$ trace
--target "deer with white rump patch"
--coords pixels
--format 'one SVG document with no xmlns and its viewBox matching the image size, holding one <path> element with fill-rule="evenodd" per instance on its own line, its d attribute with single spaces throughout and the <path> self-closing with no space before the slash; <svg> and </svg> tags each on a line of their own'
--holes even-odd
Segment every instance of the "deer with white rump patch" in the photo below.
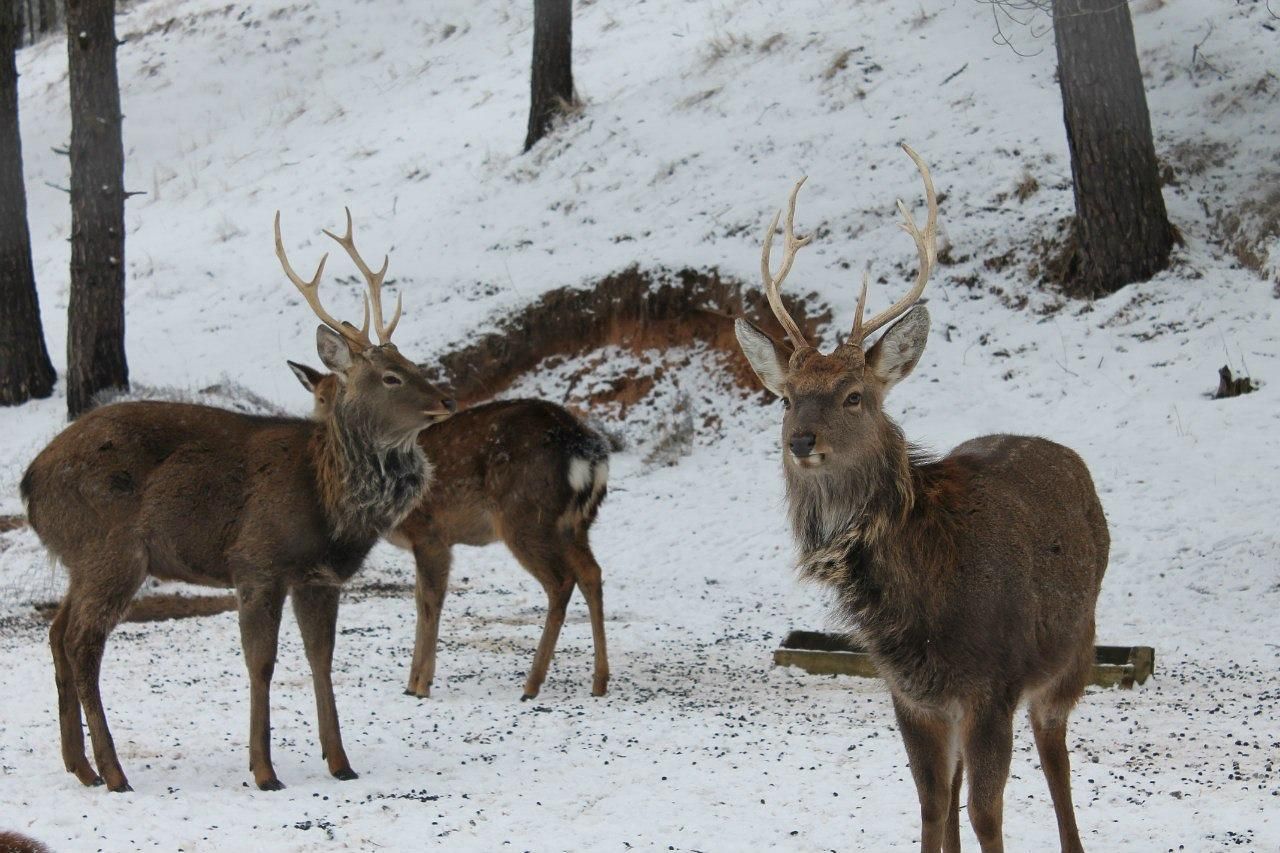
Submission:
<svg viewBox="0 0 1280 853">
<path fill-rule="evenodd" d="M 904 228 L 915 242 L 920 267 L 912 290 L 885 312 L 863 320 L 868 280 L 863 281 L 850 336 L 828 355 L 809 345 L 779 299 L 779 288 L 800 249 L 813 237 L 796 238 L 793 223 L 800 180 L 790 194 L 785 228 L 785 256 L 775 277 L 768 257 L 781 210 L 766 229 L 760 269 L 769 303 L 792 343 L 778 343 L 742 318 L 735 323 L 739 344 L 762 383 L 784 401 L 782 447 L 791 525 L 800 549 L 802 575 L 834 587 L 843 613 L 858 629 L 889 688 L 921 804 L 921 851 L 959 851 L 959 793 L 963 771 L 967 769 L 969 819 L 984 851 L 1002 851 L 1002 803 L 1011 757 L 1013 716 L 1025 699 L 1065 852 L 1081 850 L 1071 799 L 1066 730 L 1068 715 L 1083 692 L 1093 659 L 1094 611 L 1110 548 L 1106 520 L 1088 471 L 1074 451 L 1040 438 L 996 434 L 967 441 L 937 461 L 913 450 L 883 408 L 886 392 L 913 371 L 923 352 L 929 325 L 928 311 L 917 303 L 936 261 L 937 202 L 929 171 L 915 152 L 903 145 L 923 176 L 928 204 L 927 222 L 921 230 L 900 200 Z M 875 345 L 863 350 L 868 335 L 887 326 Z"/>
<path fill-rule="evenodd" d="M 589 543 L 589 531 L 607 491 L 608 451 L 606 441 L 562 407 L 543 400 L 496 401 L 465 409 L 447 422 L 421 432 L 417 442 L 434 466 L 434 485 L 387 540 L 413 553 L 415 561 L 417 621 L 415 645 L 406 694 L 428 698 L 434 680 L 441 614 L 450 572 L 452 545 L 482 546 L 501 540 L 520 563 L 543 587 L 549 603 L 542 634 L 521 698 L 535 698 L 544 682 L 575 585 L 584 594 L 590 617 L 595 649 L 592 694 L 604 695 L 609 675 L 604 627 L 601 571 Z M 327 417 L 336 391 L 337 377 L 291 361 L 289 365 L 303 386 L 313 393 L 316 418 Z"/>
<path fill-rule="evenodd" d="M 384 324 L 380 297 L 381 273 L 373 274 L 354 251 L 349 212 L 347 235 L 338 239 L 366 275 L 368 290 L 363 328 L 338 321 L 323 309 L 317 293 L 326 258 L 307 282 L 288 265 L 276 213 L 275 248 L 285 272 L 321 320 L 316 343 L 321 360 L 337 375 L 334 403 L 322 421 L 246 415 L 209 407 L 166 402 L 125 402 L 94 409 L 59 434 L 33 461 L 20 484 L 31 527 L 67 570 L 70 585 L 50 628 L 65 767 L 86 785 L 106 784 L 112 792 L 130 789 L 114 748 L 98 686 L 104 644 L 146 576 L 236 588 L 242 645 L 250 681 L 250 770 L 259 789 L 282 789 L 270 757 L 269 687 L 274 668 L 283 601 L 290 594 L 314 681 L 321 749 L 333 777 L 355 779 L 343 747 L 330 678 L 340 586 L 358 570 L 376 539 L 395 527 L 419 500 L 430 479 L 429 467 L 416 441 L 419 431 L 450 416 L 454 407 L 390 341 L 401 311 Z M 88 721 L 97 770 L 85 758 L 81 707 Z M 379 344 L 368 337 L 370 300 Z"/>
</svg>

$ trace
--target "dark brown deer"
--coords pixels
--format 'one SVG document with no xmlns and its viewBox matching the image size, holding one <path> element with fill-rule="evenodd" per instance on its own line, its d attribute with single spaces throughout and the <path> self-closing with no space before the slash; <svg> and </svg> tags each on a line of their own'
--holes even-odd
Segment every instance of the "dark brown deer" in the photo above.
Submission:
<svg viewBox="0 0 1280 853">
<path fill-rule="evenodd" d="M 1094 607 L 1108 559 L 1109 537 L 1104 514 L 1086 467 L 1074 451 L 1040 438 L 996 434 L 965 442 L 937 461 L 913 450 L 883 408 L 886 392 L 912 372 L 922 354 L 929 326 L 927 310 L 916 303 L 935 263 L 937 203 L 928 168 L 904 145 L 923 177 L 930 212 L 922 232 L 899 200 L 905 228 L 916 244 L 920 263 L 914 288 L 891 308 L 864 322 L 865 277 L 850 336 L 827 356 L 810 346 L 779 300 L 779 288 L 800 249 L 813 237 L 795 238 L 793 224 L 799 181 L 790 195 L 785 231 L 786 250 L 779 274 L 771 274 L 769 252 L 781 210 L 765 233 L 761 267 L 768 300 L 793 345 L 776 342 L 742 318 L 735 323 L 739 343 L 762 383 L 784 401 L 782 448 L 791 522 L 804 575 L 834 587 L 843 613 L 859 630 L 879 671 L 888 683 L 921 803 L 921 851 L 959 851 L 959 792 L 963 768 L 968 768 L 968 816 L 984 851 L 1002 851 L 1002 801 L 1011 757 L 1013 716 L 1021 699 L 1029 702 L 1032 728 L 1055 810 L 1063 851 L 1081 850 L 1071 800 L 1066 728 L 1069 713 L 1083 692 L 1093 659 Z M 866 337 L 895 320 L 874 345 L 864 351 Z"/>
<path fill-rule="evenodd" d="M 19 833 L 7 831 L 0 831 L 0 853 L 49 853 L 49 848 L 41 842 Z"/>
<path fill-rule="evenodd" d="M 126 402 L 96 408 L 63 431 L 33 461 L 20 484 L 30 523 L 48 549 L 66 566 L 70 584 L 50 630 L 59 702 L 62 751 L 66 768 L 87 786 L 105 782 L 112 791 L 130 790 L 111 738 L 99 690 L 99 671 L 105 643 L 146 576 L 236 588 L 243 649 L 250 679 L 250 768 L 259 789 L 281 789 L 270 758 L 269 695 L 283 602 L 290 593 L 314 681 L 321 748 L 330 772 L 339 779 L 356 779 L 343 749 L 330 675 L 340 586 L 357 571 L 375 541 L 402 521 L 429 482 L 429 467 L 416 441 L 419 431 L 449 416 L 454 407 L 389 340 L 401 313 L 384 325 L 379 291 L 387 268 L 373 274 L 354 249 L 350 216 L 344 238 L 325 231 L 343 246 L 366 277 L 365 323 L 359 330 L 330 316 L 320 304 L 318 289 L 326 258 L 308 283 L 291 270 L 283 247 L 276 213 L 275 248 L 286 273 L 324 324 L 316 329 L 319 357 L 338 377 L 331 413 L 321 421 L 251 416 L 203 406 L 161 402 Z M 81 706 L 90 731 L 97 770 L 85 758 Z M 368 337 L 370 299 L 380 344 Z"/>
<path fill-rule="evenodd" d="M 510 400 L 473 406 L 419 434 L 418 443 L 435 468 L 432 488 L 387 540 L 412 552 L 415 558 L 417 619 L 415 647 L 406 694 L 429 697 L 435 671 L 440 620 L 451 564 L 451 547 L 456 544 L 479 546 L 502 541 L 525 569 L 544 587 L 548 600 L 547 620 L 521 698 L 535 698 L 543 684 L 575 585 L 581 590 L 590 614 L 595 651 L 592 695 L 604 695 L 609 675 L 604 627 L 601 570 L 589 545 L 589 530 L 607 490 L 608 450 L 606 442 L 562 407 L 542 400 Z M 337 387 L 337 377 L 291 361 L 289 365 L 303 386 L 313 392 L 316 418 L 327 418 Z"/>
</svg>

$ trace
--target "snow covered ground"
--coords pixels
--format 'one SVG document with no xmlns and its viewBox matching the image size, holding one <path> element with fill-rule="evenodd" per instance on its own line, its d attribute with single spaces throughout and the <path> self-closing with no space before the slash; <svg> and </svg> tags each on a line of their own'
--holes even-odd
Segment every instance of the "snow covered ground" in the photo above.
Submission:
<svg viewBox="0 0 1280 853">
<path fill-rule="evenodd" d="M 1026 267 L 1073 206 L 1051 42 L 1019 31 L 1017 53 L 993 43 L 989 8 L 976 2 L 576 3 L 575 73 L 586 111 L 522 157 L 531 4 L 524 0 L 408 2 L 144 0 L 119 17 L 129 188 L 147 192 L 129 202 L 129 358 L 136 383 L 191 392 L 228 380 L 298 414 L 309 402 L 282 362 L 311 355 L 314 320 L 281 276 L 270 248 L 270 217 L 279 206 L 294 264 L 314 263 L 349 203 L 367 256 L 388 248 L 406 303 L 401 349 L 427 361 L 558 286 L 584 286 L 635 263 L 652 270 L 713 266 L 732 279 L 755 280 L 760 228 L 799 174 L 809 174 L 797 221 L 820 238 L 801 255 L 788 286 L 832 307 L 831 343 L 852 312 L 858 268 L 869 259 L 879 277 L 871 311 L 896 298 L 915 268 L 911 242 L 894 229 L 893 198 L 919 205 L 919 180 L 895 144 L 908 141 L 933 165 L 951 259 L 927 290 L 935 325 L 923 362 L 889 402 L 910 438 L 940 451 L 984 431 L 1042 433 L 1077 449 L 1090 464 L 1112 524 L 1113 552 L 1098 611 L 1099 642 L 1155 646 L 1158 676 L 1134 692 L 1090 690 L 1073 718 L 1074 791 L 1085 846 L 1096 851 L 1280 849 L 1280 537 L 1274 525 L 1280 415 L 1277 245 L 1262 278 L 1219 249 L 1223 215 L 1262 199 L 1280 171 L 1276 22 L 1263 3 L 1140 2 L 1132 6 L 1159 152 L 1174 173 L 1165 198 L 1187 241 L 1170 272 L 1095 303 L 1066 302 L 1034 285 Z M 380 545 L 344 603 L 334 680 L 356 782 L 331 780 L 319 758 L 309 677 L 295 627 L 286 627 L 272 695 L 279 794 L 246 787 L 247 688 L 234 615 L 120 627 L 108 646 L 102 689 L 133 795 L 83 789 L 60 766 L 51 660 L 32 603 L 56 597 L 61 580 L 28 530 L 0 534 L 0 827 L 25 831 L 61 850 L 419 848 L 443 839 L 457 849 L 908 850 L 918 843 L 916 798 L 883 686 L 772 669 L 769 653 L 789 628 L 827 625 L 828 601 L 793 577 L 775 432 L 781 411 L 718 382 L 716 356 L 693 348 L 639 408 L 604 413 L 632 443 L 617 459 L 593 544 L 605 570 L 612 680 L 607 698 L 589 698 L 590 636 L 582 601 L 575 599 L 548 682 L 536 703 L 517 702 L 542 619 L 542 593 L 501 548 L 458 549 L 434 697 L 422 702 L 401 695 L 413 635 L 409 558 Z M 64 361 L 68 216 L 65 159 L 50 151 L 68 137 L 64 46 L 55 39 L 20 54 L 22 118 L 36 269 L 51 352 Z M 1018 727 L 1005 830 L 1011 850 L 1052 849 L 1058 838 L 1027 726 Z M 62 426 L 64 399 L 0 411 L 0 514 L 21 512 L 16 483 L 29 460 Z M 605 350 L 524 380 L 513 390 L 566 398 L 563 377 L 646 370 L 643 357 Z M 652 436 L 682 405 L 695 407 L 694 437 L 671 458 L 653 455 Z M 1262 392 L 1223 402 L 1208 399 L 1222 363 L 1263 381 Z M 357 279 L 334 257 L 329 304 L 353 313 Z M 1020 201 L 1014 191 L 1030 175 L 1039 188 Z"/>
</svg>

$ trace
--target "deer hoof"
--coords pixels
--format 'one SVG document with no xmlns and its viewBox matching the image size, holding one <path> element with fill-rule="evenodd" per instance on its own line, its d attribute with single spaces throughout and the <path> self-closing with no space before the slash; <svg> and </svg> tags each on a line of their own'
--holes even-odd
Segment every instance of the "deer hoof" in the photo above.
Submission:
<svg viewBox="0 0 1280 853">
<path fill-rule="evenodd" d="M 285 785 L 277 779 L 273 778 L 257 783 L 260 790 L 267 791 L 276 791 L 285 789 Z"/>
<path fill-rule="evenodd" d="M 359 775 L 349 767 L 331 772 L 336 779 L 343 781 L 348 781 L 358 779 Z"/>
<path fill-rule="evenodd" d="M 67 770 L 76 776 L 77 780 L 87 787 L 94 787 L 104 785 L 104 780 L 83 757 L 80 761 L 67 765 Z"/>
<path fill-rule="evenodd" d="M 122 793 L 133 792 L 133 789 L 126 780 L 122 782 L 108 786 L 108 791 L 116 793 Z"/>
</svg>

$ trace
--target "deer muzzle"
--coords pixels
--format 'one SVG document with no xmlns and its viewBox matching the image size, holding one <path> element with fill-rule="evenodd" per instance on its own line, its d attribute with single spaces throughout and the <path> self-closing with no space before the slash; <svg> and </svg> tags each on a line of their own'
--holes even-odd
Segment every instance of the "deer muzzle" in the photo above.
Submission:
<svg viewBox="0 0 1280 853">
<path fill-rule="evenodd" d="M 820 442 L 814 432 L 802 432 L 793 434 L 788 442 L 788 447 L 793 460 L 801 468 L 815 468 L 821 466 L 825 461 L 830 448 L 826 443 Z"/>
</svg>

